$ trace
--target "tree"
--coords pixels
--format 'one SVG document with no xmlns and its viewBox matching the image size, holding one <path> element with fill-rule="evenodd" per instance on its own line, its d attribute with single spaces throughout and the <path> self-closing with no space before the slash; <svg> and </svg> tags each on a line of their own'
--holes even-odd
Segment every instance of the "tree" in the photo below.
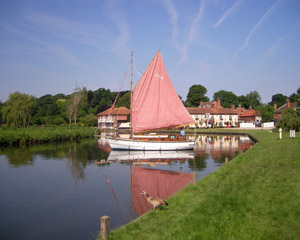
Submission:
<svg viewBox="0 0 300 240">
<path fill-rule="evenodd" d="M 200 101 L 206 102 L 209 101 L 209 98 L 206 96 L 207 90 L 204 86 L 200 85 L 194 85 L 190 87 L 187 97 L 187 106 L 190 107 L 198 107 L 200 103 Z"/>
<path fill-rule="evenodd" d="M 298 107 L 299 105 L 300 107 L 300 87 L 299 87 L 296 92 L 297 93 L 293 93 L 289 98 L 290 101 L 292 102 L 296 102 Z"/>
<path fill-rule="evenodd" d="M 31 113 L 34 100 L 35 99 L 31 96 L 26 94 L 22 94 L 18 92 L 16 92 L 9 95 L 9 99 L 6 101 L 4 106 L 2 109 L 2 117 L 4 121 L 8 124 L 8 126 L 15 128 L 19 128 L 23 127 L 24 128 L 28 127 L 31 117 Z"/>
<path fill-rule="evenodd" d="M 219 90 L 221 91 L 215 92 L 213 97 L 214 101 L 217 101 L 218 97 L 221 101 L 221 105 L 225 108 L 229 108 L 233 105 L 237 106 L 238 104 L 238 97 L 232 92 L 223 90 Z"/>
<path fill-rule="evenodd" d="M 4 106 L 4 105 L 0 100 L 0 127 L 2 123 L 2 109 Z"/>
<path fill-rule="evenodd" d="M 298 131 L 300 128 L 300 118 L 297 114 L 295 110 L 290 108 L 286 108 L 282 113 L 282 115 L 277 126 L 278 127 L 288 130 L 294 130 Z"/>
<path fill-rule="evenodd" d="M 257 91 L 251 91 L 250 93 L 246 95 L 246 97 L 249 101 L 251 107 L 252 106 L 254 109 L 261 104 L 261 97 Z"/>
<path fill-rule="evenodd" d="M 243 95 L 239 96 L 238 99 L 239 105 L 242 105 L 240 106 L 246 109 L 249 109 L 250 103 L 249 99 L 245 96 Z"/>
<path fill-rule="evenodd" d="M 256 109 L 256 110 L 261 111 L 262 117 L 262 122 L 269 122 L 273 121 L 273 119 L 274 107 L 270 105 L 266 104 L 263 104 L 259 106 Z"/>
<path fill-rule="evenodd" d="M 272 100 L 269 104 L 273 106 L 276 102 L 278 108 L 285 104 L 286 102 L 287 96 L 286 96 L 282 94 L 278 93 L 279 94 L 276 94 L 272 96 Z"/>
<path fill-rule="evenodd" d="M 122 106 L 127 108 L 130 109 L 130 91 L 128 91 L 121 96 L 119 96 L 115 105 L 115 107 L 120 107 Z"/>
<path fill-rule="evenodd" d="M 77 116 L 81 102 L 83 97 L 86 92 L 86 90 L 87 89 L 78 87 L 76 83 L 76 86 L 74 90 L 74 92 L 71 96 L 67 104 L 67 108 L 66 112 L 69 120 L 69 128 L 71 125 L 72 120 L 74 117 L 74 122 L 76 126 L 77 122 Z"/>
</svg>

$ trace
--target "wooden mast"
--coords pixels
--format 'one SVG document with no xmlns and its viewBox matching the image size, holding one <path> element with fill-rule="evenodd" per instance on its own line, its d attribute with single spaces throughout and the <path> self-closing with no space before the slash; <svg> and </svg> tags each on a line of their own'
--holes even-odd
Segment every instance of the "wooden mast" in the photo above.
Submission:
<svg viewBox="0 0 300 240">
<path fill-rule="evenodd" d="M 133 67 L 133 51 L 131 48 L 131 68 L 130 83 L 130 138 L 134 137 L 133 136 L 132 129 L 132 95 L 133 97 L 132 91 L 132 87 L 133 73 L 132 69 Z"/>
</svg>

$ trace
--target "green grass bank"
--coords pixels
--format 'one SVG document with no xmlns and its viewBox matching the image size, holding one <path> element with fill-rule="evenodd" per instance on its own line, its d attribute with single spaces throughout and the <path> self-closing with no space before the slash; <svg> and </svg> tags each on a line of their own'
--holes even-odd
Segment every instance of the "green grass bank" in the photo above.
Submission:
<svg viewBox="0 0 300 240">
<path fill-rule="evenodd" d="M 93 137 L 95 128 L 89 127 L 70 127 L 72 128 L 66 127 L 35 127 L 37 128 L 15 129 L 0 129 L 0 146 L 20 146 L 24 145 L 55 142 L 62 141 L 72 141 L 87 138 Z"/>
<path fill-rule="evenodd" d="M 109 236 L 109 240 L 116 239 L 143 239 L 179 239 L 252 239 L 300 239 L 300 137 L 298 132 L 296 139 L 290 139 L 287 132 L 283 134 L 283 139 L 279 141 L 278 134 L 265 131 L 251 131 L 250 134 L 260 141 L 244 153 L 201 180 L 195 185 L 190 185 L 168 200 L 169 206 L 159 211 L 150 211 L 133 222 L 113 231 Z"/>
</svg>

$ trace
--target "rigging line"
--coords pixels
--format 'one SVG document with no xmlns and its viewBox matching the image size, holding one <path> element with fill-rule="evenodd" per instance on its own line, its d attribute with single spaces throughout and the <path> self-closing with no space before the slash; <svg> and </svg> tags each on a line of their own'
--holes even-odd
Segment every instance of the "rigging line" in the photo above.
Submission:
<svg viewBox="0 0 300 240">
<path fill-rule="evenodd" d="M 134 65 L 133 66 L 134 70 L 137 72 L 140 77 L 142 76 L 140 72 L 138 71 Z"/>
<path fill-rule="evenodd" d="M 100 172 L 105 179 L 108 186 L 111 191 L 115 201 L 117 207 L 119 211 L 120 212 L 123 219 L 124 222 L 125 220 L 125 216 L 121 207 L 119 203 L 118 199 L 114 190 L 112 186 L 111 187 L 111 182 L 109 178 L 104 174 L 101 168 L 100 167 Z"/>
<path fill-rule="evenodd" d="M 116 102 L 122 88 L 125 80 L 127 76 L 128 70 L 125 74 L 122 82 L 117 95 L 111 108 L 111 109 L 108 114 L 107 119 L 109 117 L 111 113 L 114 108 Z"/>
</svg>

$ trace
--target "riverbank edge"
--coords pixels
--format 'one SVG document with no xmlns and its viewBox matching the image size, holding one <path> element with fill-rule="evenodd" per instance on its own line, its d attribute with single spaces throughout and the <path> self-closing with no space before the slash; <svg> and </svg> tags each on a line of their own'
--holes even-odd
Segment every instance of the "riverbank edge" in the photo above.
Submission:
<svg viewBox="0 0 300 240">
<path fill-rule="evenodd" d="M 81 139 L 90 138 L 94 138 L 95 128 L 93 127 L 83 127 L 79 126 L 67 127 L 60 127 L 56 126 L 54 127 L 41 127 L 21 129 L 0 129 L 0 147 L 15 146 L 24 146 L 34 144 L 52 143 L 57 142 L 72 141 L 76 141 Z"/>
<path fill-rule="evenodd" d="M 213 173 L 200 180 L 195 186 L 190 185 L 168 199 L 169 207 L 161 211 L 151 211 L 132 222 L 112 231 L 108 239 L 242 239 L 300 239 L 300 226 L 296 223 L 300 216 L 300 178 L 299 174 L 300 166 L 299 160 L 300 156 L 298 149 L 300 145 L 299 137 L 291 140 L 285 132 L 283 139 L 279 141 L 278 134 L 267 131 L 239 131 L 234 133 L 247 134 L 258 142 L 249 150 L 233 159 L 228 165 L 224 165 Z M 213 131 L 219 134 L 231 134 L 233 131 Z M 200 131 L 204 134 L 214 134 L 210 131 Z"/>
</svg>

